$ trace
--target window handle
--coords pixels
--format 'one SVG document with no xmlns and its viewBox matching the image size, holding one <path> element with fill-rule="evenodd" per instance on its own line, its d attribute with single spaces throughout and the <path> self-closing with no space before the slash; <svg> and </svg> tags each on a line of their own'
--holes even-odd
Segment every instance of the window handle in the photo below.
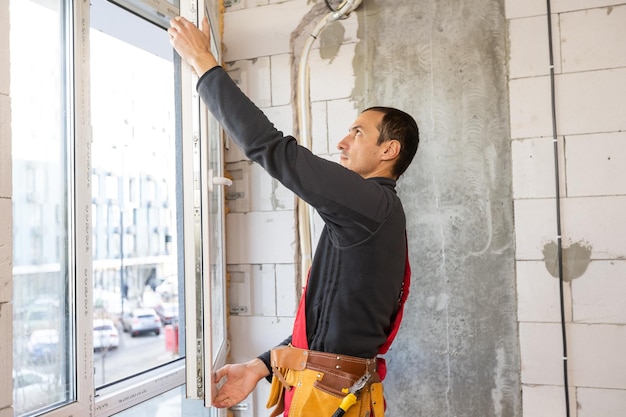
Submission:
<svg viewBox="0 0 626 417">
<path fill-rule="evenodd" d="M 232 180 L 228 178 L 224 177 L 215 176 L 212 180 L 213 185 L 217 185 L 230 186 L 232 185 Z"/>
<path fill-rule="evenodd" d="M 232 180 L 226 177 L 216 176 L 213 175 L 213 170 L 209 168 L 209 192 L 215 191 L 214 190 L 214 186 L 231 186 L 232 184 Z"/>
</svg>

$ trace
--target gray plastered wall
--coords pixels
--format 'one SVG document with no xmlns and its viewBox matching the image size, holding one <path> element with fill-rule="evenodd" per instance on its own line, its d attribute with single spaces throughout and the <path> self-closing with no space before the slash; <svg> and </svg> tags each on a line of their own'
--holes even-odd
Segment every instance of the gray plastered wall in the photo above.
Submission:
<svg viewBox="0 0 626 417">
<path fill-rule="evenodd" d="M 410 257 L 413 273 L 411 290 L 401 330 L 387 357 L 389 372 L 385 387 L 388 394 L 388 413 L 394 416 L 521 416 L 521 404 L 515 286 L 514 239 L 507 77 L 507 38 L 503 2 L 495 0 L 482 0 L 459 2 L 418 2 L 411 0 L 386 1 L 365 1 L 359 15 L 359 42 L 353 63 L 357 79 L 353 97 L 359 99 L 361 108 L 377 104 L 399 107 L 414 115 L 420 127 L 421 143 L 414 163 L 399 181 L 398 187 L 407 216 Z"/>
</svg>

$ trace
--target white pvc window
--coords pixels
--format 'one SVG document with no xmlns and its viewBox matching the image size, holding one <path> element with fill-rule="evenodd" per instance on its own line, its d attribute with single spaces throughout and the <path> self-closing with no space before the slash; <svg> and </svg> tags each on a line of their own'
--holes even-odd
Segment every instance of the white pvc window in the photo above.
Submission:
<svg viewBox="0 0 626 417">
<path fill-rule="evenodd" d="M 13 153 L 14 329 L 14 406 L 17 416 L 28 415 L 151 415 L 156 408 L 173 417 L 192 411 L 194 415 L 222 415 L 226 412 L 201 407 L 210 405 L 210 376 L 214 368 L 223 364 L 226 353 L 226 334 L 223 211 L 224 198 L 222 186 L 208 187 L 223 174 L 221 130 L 203 109 L 195 92 L 196 77 L 174 55 L 162 22 L 126 5 L 146 1 L 126 0 L 122 8 L 109 1 L 76 2 L 69 0 L 11 0 L 11 81 Z M 182 2 L 186 11 L 206 10 L 203 3 Z M 216 0 L 206 3 L 213 14 L 217 7 Z M 163 21 L 159 8 L 151 10 Z M 198 385 L 199 371 L 204 377 Z"/>
<path fill-rule="evenodd" d="M 75 72 L 75 63 L 85 52 L 82 44 L 76 41 L 77 28 L 73 16 L 82 12 L 80 6 L 64 0 L 11 0 L 9 6 L 10 14 L 11 110 L 13 201 L 13 294 L 14 317 L 13 328 L 13 407 L 16 416 L 50 413 L 84 413 L 87 408 L 92 371 L 88 363 L 91 332 L 86 327 L 88 293 L 80 290 L 90 278 L 90 261 L 83 255 L 90 246 L 87 230 L 89 224 L 90 200 L 84 191 L 89 183 L 88 160 L 79 143 L 85 138 L 84 102 L 78 99 L 77 91 L 83 90 L 85 80 Z"/>
</svg>

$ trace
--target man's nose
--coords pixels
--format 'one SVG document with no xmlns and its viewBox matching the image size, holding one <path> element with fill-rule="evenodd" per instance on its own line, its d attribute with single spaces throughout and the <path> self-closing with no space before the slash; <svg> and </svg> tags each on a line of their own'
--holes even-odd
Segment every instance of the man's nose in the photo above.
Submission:
<svg viewBox="0 0 626 417">
<path fill-rule="evenodd" d="M 347 147 L 346 140 L 348 137 L 348 135 L 343 138 L 337 143 L 337 149 L 342 150 L 346 148 Z"/>
</svg>

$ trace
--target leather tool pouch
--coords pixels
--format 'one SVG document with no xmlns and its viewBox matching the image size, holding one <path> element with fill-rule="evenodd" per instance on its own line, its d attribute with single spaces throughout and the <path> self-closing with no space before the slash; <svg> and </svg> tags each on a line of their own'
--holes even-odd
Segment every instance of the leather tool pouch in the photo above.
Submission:
<svg viewBox="0 0 626 417">
<path fill-rule="evenodd" d="M 269 397 L 266 404 L 267 409 L 277 406 L 272 412 L 270 417 L 274 417 L 280 415 L 284 410 L 284 392 L 291 389 L 295 383 L 296 374 L 306 368 L 308 356 L 308 351 L 290 346 L 282 346 L 271 350 L 270 358 L 273 374 Z"/>
<path fill-rule="evenodd" d="M 279 404 L 281 405 L 275 410 L 276 414 L 272 413 L 272 416 L 276 416 L 282 412 L 284 408 L 284 404 L 283 403 L 284 399 L 283 397 L 285 389 L 283 385 L 277 377 L 273 375 L 271 384 L 270 391 L 267 401 L 266 406 L 269 409 Z"/>
<path fill-rule="evenodd" d="M 290 346 L 281 346 L 271 350 L 270 360 L 272 368 L 286 368 L 296 370 L 303 370 L 306 368 L 308 357 L 308 351 Z"/>
<path fill-rule="evenodd" d="M 331 374 L 313 370 L 307 369 L 303 371 L 297 371 L 298 377 L 297 388 L 292 400 L 289 412 L 289 417 L 313 417 L 332 416 L 337 410 L 347 393 L 341 391 L 340 385 L 345 383 L 340 381 L 356 380 L 352 377 L 345 379 L 343 375 L 338 374 L 332 375 L 332 379 L 327 377 Z M 365 387 L 359 394 L 356 403 L 346 411 L 343 417 L 371 417 L 374 405 L 372 404 L 371 391 L 371 385 Z M 376 417 L 384 417 L 384 414 L 376 414 Z M 347 385 L 342 388 L 348 388 L 351 385 Z"/>
<path fill-rule="evenodd" d="M 270 390 L 270 394 L 266 405 L 268 409 L 274 407 L 270 415 L 272 417 L 278 416 L 284 412 L 284 391 L 298 387 L 292 400 L 289 412 L 290 417 L 307 417 L 311 416 L 332 415 L 336 410 L 346 393 L 341 390 L 353 385 L 359 377 L 336 369 L 313 370 L 307 369 L 308 351 L 288 346 L 282 346 L 271 351 L 270 360 L 273 372 L 272 384 Z M 357 403 L 348 410 L 344 417 L 384 417 L 384 408 L 383 387 L 378 375 L 374 373 L 373 380 L 360 394 Z"/>
<path fill-rule="evenodd" d="M 384 417 L 385 406 L 383 385 L 382 382 L 376 382 L 371 384 L 370 389 L 370 397 L 371 405 L 372 417 Z"/>
<path fill-rule="evenodd" d="M 343 398 L 346 394 L 341 390 L 350 387 L 356 382 L 357 378 L 350 374 L 334 370 L 329 370 L 319 374 L 318 379 L 314 382 L 314 387 L 329 394 L 333 395 L 339 398 Z"/>
</svg>

